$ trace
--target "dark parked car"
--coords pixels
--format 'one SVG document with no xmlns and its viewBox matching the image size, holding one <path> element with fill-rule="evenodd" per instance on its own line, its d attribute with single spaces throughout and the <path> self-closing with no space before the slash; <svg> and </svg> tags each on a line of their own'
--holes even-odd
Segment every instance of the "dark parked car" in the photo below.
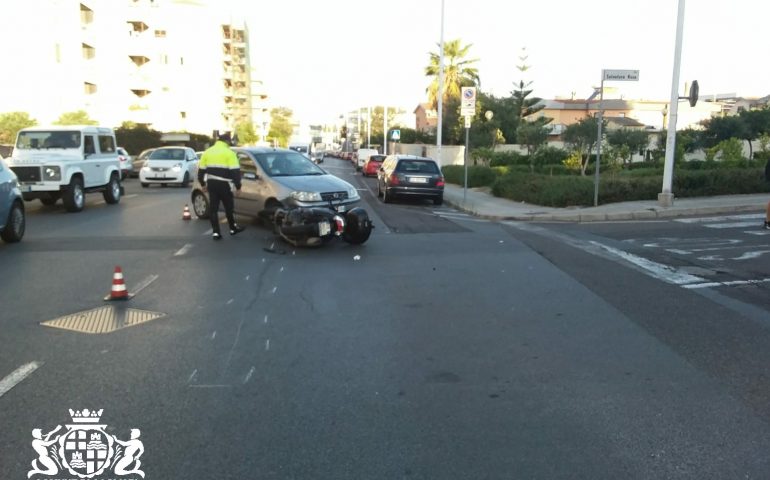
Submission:
<svg viewBox="0 0 770 480">
<path fill-rule="evenodd" d="M 145 163 L 148 159 L 150 154 L 155 150 L 155 148 L 151 148 L 142 151 L 139 155 L 135 156 L 132 160 L 133 168 L 130 174 L 133 177 L 139 177 L 139 173 Z"/>
<path fill-rule="evenodd" d="M 423 197 L 432 199 L 435 206 L 443 204 L 444 178 L 440 168 L 435 160 L 428 158 L 411 155 L 399 155 L 388 155 L 378 173 L 378 195 L 382 197 L 384 203 L 390 203 L 395 196 L 411 197 Z"/>
<path fill-rule="evenodd" d="M 4 162 L 0 156 L 0 236 L 6 243 L 14 243 L 20 241 L 24 235 L 25 227 L 25 213 L 23 200 L 16 175 Z"/>
</svg>

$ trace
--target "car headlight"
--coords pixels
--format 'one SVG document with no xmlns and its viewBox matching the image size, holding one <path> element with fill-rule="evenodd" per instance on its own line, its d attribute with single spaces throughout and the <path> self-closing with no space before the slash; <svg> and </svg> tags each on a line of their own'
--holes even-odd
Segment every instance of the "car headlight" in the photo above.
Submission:
<svg viewBox="0 0 770 480">
<path fill-rule="evenodd" d="M 45 166 L 44 169 L 44 181 L 57 181 L 61 180 L 61 170 L 59 166 Z"/>
<path fill-rule="evenodd" d="M 354 188 L 352 187 L 348 189 L 348 198 L 350 199 L 354 199 L 359 197 L 357 190 Z"/>
<path fill-rule="evenodd" d="M 317 202 L 322 200 L 321 194 L 317 192 L 296 191 L 291 193 L 291 197 L 296 200 L 302 202 Z"/>
<path fill-rule="evenodd" d="M 175 172 L 180 172 L 182 168 L 182 164 L 180 163 L 173 165 L 172 170 Z"/>
<path fill-rule="evenodd" d="M 149 167 L 149 162 L 150 161 L 146 160 L 143 162 L 142 169 L 148 169 Z"/>
</svg>

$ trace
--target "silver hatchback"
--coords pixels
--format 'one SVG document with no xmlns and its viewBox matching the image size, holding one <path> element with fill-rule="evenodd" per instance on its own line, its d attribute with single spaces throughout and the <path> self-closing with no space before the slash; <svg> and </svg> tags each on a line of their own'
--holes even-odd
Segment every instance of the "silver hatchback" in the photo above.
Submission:
<svg viewBox="0 0 770 480">
<path fill-rule="evenodd" d="M 4 162 L 0 156 L 0 236 L 6 243 L 12 243 L 19 242 L 23 237 L 25 230 L 25 223 L 26 219 L 23 200 L 16 175 Z"/>
<path fill-rule="evenodd" d="M 235 200 L 235 212 L 242 215 L 271 220 L 277 207 L 295 207 L 334 206 L 339 211 L 344 211 L 351 205 L 360 201 L 360 197 L 356 189 L 350 184 L 330 174 L 314 163 L 301 153 L 287 149 L 261 147 L 233 148 L 239 160 L 242 179 L 242 190 Z M 196 172 L 191 198 L 194 212 L 199 218 L 208 218 L 209 203 L 207 194 L 203 191 L 198 181 Z"/>
</svg>

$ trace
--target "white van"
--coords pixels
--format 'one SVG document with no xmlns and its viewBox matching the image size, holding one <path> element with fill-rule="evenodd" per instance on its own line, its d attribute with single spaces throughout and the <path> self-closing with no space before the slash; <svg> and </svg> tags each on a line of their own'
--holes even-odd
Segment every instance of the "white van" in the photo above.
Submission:
<svg viewBox="0 0 770 480">
<path fill-rule="evenodd" d="M 18 178 L 23 197 L 27 202 L 38 198 L 44 205 L 52 205 L 61 198 L 66 209 L 71 212 L 81 211 L 85 203 L 85 193 L 101 191 L 107 204 L 118 204 L 122 193 L 120 166 L 114 132 L 111 128 L 91 126 L 55 126 L 26 128 L 19 131 L 12 155 L 7 162 Z"/>
<path fill-rule="evenodd" d="M 369 157 L 373 155 L 377 155 L 379 152 L 375 149 L 363 148 L 365 149 L 359 149 L 357 153 L 356 168 L 357 171 L 361 171 Z"/>
</svg>

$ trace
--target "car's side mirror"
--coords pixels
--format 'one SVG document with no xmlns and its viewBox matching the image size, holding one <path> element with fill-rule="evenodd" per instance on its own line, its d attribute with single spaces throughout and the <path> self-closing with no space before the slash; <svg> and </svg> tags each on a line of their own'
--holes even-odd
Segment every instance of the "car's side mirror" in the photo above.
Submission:
<svg viewBox="0 0 770 480">
<path fill-rule="evenodd" d="M 251 172 L 247 172 L 243 174 L 243 178 L 249 180 L 255 180 L 259 179 L 259 175 L 256 173 Z"/>
</svg>

